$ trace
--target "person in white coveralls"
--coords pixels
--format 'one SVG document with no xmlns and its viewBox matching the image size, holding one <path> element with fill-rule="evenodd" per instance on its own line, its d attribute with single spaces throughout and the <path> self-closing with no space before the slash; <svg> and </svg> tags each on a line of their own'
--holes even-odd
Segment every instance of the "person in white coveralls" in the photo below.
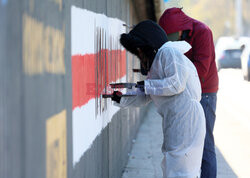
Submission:
<svg viewBox="0 0 250 178">
<path fill-rule="evenodd" d="M 113 99 L 119 107 L 140 106 L 144 105 L 152 100 L 156 107 L 158 112 L 163 118 L 162 126 L 164 139 L 162 147 L 162 151 L 164 156 L 162 162 L 163 178 L 195 178 L 200 177 L 200 172 L 205 134 L 205 118 L 203 109 L 200 103 L 201 97 L 201 87 L 198 75 L 195 67 L 189 59 L 184 55 L 191 47 L 186 41 L 168 42 L 167 35 L 159 25 L 152 21 L 148 20 L 139 23 L 128 33 L 122 34 L 120 40 L 121 44 L 130 52 L 134 54 L 140 59 L 141 65 L 146 72 L 147 76 L 146 80 L 136 83 L 142 88 L 138 90 L 138 95 L 130 97 L 121 97 L 117 91 L 113 93 Z"/>
</svg>

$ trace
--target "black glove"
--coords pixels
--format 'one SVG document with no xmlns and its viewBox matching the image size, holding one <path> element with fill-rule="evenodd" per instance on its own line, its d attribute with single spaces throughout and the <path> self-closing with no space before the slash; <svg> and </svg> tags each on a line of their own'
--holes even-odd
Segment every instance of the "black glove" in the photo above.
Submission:
<svg viewBox="0 0 250 178">
<path fill-rule="evenodd" d="M 144 88 L 144 81 L 138 81 L 136 87 L 139 88 Z"/>
<path fill-rule="evenodd" d="M 136 87 L 139 88 L 143 93 L 145 91 L 144 86 L 144 81 L 138 81 Z"/>
<path fill-rule="evenodd" d="M 120 103 L 121 98 L 122 94 L 120 91 L 114 91 L 112 95 L 113 95 L 111 98 L 112 100 L 118 102 L 116 103 Z"/>
</svg>

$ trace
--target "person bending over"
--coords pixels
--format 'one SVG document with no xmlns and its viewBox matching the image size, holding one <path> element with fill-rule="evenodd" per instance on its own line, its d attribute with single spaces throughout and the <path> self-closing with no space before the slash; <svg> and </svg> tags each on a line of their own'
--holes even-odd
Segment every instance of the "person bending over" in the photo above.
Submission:
<svg viewBox="0 0 250 178">
<path fill-rule="evenodd" d="M 203 149 L 205 134 L 205 117 L 204 112 L 200 103 L 201 97 L 201 87 L 198 75 L 195 67 L 191 61 L 183 54 L 191 48 L 189 44 L 183 41 L 175 42 L 168 41 L 167 36 L 163 29 L 153 21 L 147 20 L 139 23 L 128 33 L 122 34 L 120 40 L 121 44 L 130 52 L 138 57 L 143 67 L 147 72 L 147 79 L 138 83 L 140 87 L 138 96 L 126 97 L 120 97 L 115 91 L 113 99 L 119 107 L 141 106 L 151 101 L 155 104 L 157 111 L 163 118 L 162 126 L 164 139 L 162 146 L 163 158 L 162 163 L 163 177 L 166 178 L 195 178 L 200 176 L 200 172 Z"/>
</svg>

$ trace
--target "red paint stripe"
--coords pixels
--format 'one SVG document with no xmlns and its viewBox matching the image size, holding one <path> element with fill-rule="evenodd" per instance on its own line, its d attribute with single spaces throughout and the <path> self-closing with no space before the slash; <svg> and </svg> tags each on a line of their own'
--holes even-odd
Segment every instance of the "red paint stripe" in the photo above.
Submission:
<svg viewBox="0 0 250 178">
<path fill-rule="evenodd" d="M 99 97 L 106 87 L 107 88 L 109 83 L 114 82 L 126 75 L 126 54 L 125 50 L 121 51 L 122 50 L 113 50 L 111 51 L 107 50 L 103 50 L 97 54 L 76 55 L 72 56 L 72 86 L 73 104 L 73 108 L 80 107 L 87 103 L 90 100 L 96 98 L 94 97 Z M 106 64 L 106 69 L 105 67 Z"/>
</svg>

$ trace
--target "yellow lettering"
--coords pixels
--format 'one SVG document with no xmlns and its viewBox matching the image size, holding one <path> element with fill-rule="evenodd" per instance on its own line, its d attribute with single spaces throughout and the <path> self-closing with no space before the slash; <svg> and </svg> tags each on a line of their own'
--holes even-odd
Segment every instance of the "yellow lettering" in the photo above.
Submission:
<svg viewBox="0 0 250 178">
<path fill-rule="evenodd" d="M 45 72 L 55 74 L 65 74 L 64 52 L 65 44 L 65 40 L 64 33 L 57 29 L 48 26 L 44 27 L 43 23 L 39 22 L 33 18 L 25 14 L 23 17 L 23 60 L 24 72 L 29 75 L 41 74 Z"/>
<path fill-rule="evenodd" d="M 67 126 L 66 119 L 66 110 L 63 110 L 63 111 L 49 118 L 46 122 L 46 178 L 67 178 L 67 144 L 66 137 L 67 139 L 66 124 Z"/>
</svg>

